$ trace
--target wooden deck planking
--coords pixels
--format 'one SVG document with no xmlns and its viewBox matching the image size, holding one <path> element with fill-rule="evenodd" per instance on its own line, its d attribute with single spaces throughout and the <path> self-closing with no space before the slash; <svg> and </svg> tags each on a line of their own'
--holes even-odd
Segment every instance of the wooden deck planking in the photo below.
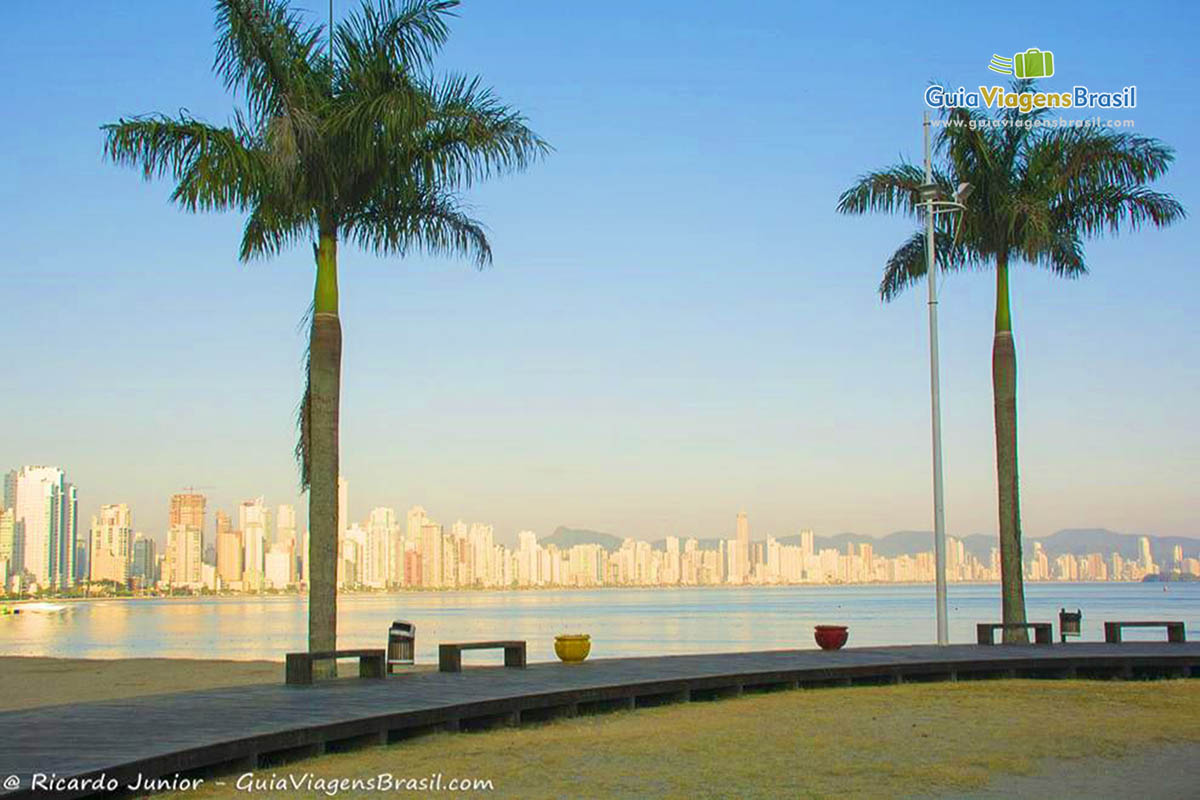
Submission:
<svg viewBox="0 0 1200 800">
<path fill-rule="evenodd" d="M 535 663 L 523 669 L 496 667 L 469 669 L 460 673 L 431 672 L 392 676 L 383 680 L 349 680 L 288 687 L 282 683 L 162 695 L 0 713 L 0 775 L 19 775 L 25 788 L 34 772 L 68 776 L 144 774 L 154 776 L 244 760 L 248 770 L 258 756 L 363 736 L 385 739 L 389 731 L 607 700 L 697 691 L 733 689 L 760 684 L 813 684 L 860 679 L 896 679 L 964 673 L 1108 670 L 1121 674 L 1139 668 L 1176 670 L 1185 675 L 1200 666 L 1200 643 L 1127 642 L 1122 644 L 1076 643 L 1065 645 L 971 645 L 856 648 L 831 652 L 800 650 L 590 660 L 578 665 Z"/>
</svg>

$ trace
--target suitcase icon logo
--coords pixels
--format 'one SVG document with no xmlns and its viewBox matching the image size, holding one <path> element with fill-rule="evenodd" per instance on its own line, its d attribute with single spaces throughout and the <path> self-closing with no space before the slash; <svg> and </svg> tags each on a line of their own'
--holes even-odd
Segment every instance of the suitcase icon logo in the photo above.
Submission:
<svg viewBox="0 0 1200 800">
<path fill-rule="evenodd" d="M 990 70 L 998 73 L 1014 75 L 1019 79 L 1026 79 L 1050 77 L 1054 75 L 1054 60 L 1052 51 L 1043 51 L 1036 48 L 1030 48 L 1022 53 L 1017 53 L 1011 58 L 1004 57 L 994 54 L 988 66 Z"/>
</svg>

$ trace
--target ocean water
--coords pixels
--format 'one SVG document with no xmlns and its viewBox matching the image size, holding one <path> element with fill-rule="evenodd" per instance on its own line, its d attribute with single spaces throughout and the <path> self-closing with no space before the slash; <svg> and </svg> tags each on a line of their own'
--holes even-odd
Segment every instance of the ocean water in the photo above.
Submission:
<svg viewBox="0 0 1200 800">
<path fill-rule="evenodd" d="M 384 647 L 390 621 L 400 619 L 416 623 L 418 663 L 436 663 L 437 642 L 490 639 L 526 639 L 530 661 L 554 661 L 553 638 L 560 633 L 590 633 L 593 658 L 816 647 L 811 633 L 815 624 L 842 624 L 850 626 L 849 646 L 932 643 L 935 638 L 935 602 L 933 585 L 728 587 L 369 594 L 342 595 L 339 601 L 339 645 L 345 647 Z M 80 601 L 57 613 L 31 613 L 0 617 L 0 655 L 106 658 L 150 657 L 281 660 L 285 652 L 306 649 L 306 599 L 296 596 Z M 1200 633 L 1200 584 L 1093 584 L 1027 584 L 1027 610 L 1030 621 L 1052 621 L 1057 635 L 1059 608 L 1083 610 L 1083 640 L 1102 640 L 1105 619 L 1178 619 L 1186 622 L 1190 638 Z M 950 636 L 953 642 L 973 643 L 975 622 L 999 621 L 999 588 L 995 585 L 951 585 L 949 589 Z M 467 654 L 466 663 L 501 663 L 499 650 Z M 1127 638 L 1163 638 L 1160 631 L 1133 631 Z"/>
</svg>

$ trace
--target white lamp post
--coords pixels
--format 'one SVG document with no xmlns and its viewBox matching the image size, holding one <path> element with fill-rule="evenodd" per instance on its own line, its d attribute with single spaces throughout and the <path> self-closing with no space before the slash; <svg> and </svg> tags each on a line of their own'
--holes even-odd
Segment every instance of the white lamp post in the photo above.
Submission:
<svg viewBox="0 0 1200 800">
<path fill-rule="evenodd" d="M 939 645 L 948 645 L 948 635 L 946 571 L 946 543 L 942 457 L 937 309 L 938 304 L 934 222 L 937 214 L 964 211 L 964 203 L 973 188 L 968 182 L 960 184 L 952 200 L 943 200 L 940 188 L 933 182 L 931 157 L 929 112 L 925 112 L 923 126 L 924 130 L 925 182 L 920 188 L 920 200 L 916 207 L 924 209 L 926 228 L 926 254 L 930 340 L 931 417 L 932 425 L 934 519 L 937 623 L 937 641 Z"/>
</svg>

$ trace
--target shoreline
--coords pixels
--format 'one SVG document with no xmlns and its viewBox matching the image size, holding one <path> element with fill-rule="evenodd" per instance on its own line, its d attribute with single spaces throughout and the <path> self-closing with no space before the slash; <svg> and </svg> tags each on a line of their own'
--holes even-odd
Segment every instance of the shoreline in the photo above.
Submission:
<svg viewBox="0 0 1200 800">
<path fill-rule="evenodd" d="M 934 587 L 934 581 L 886 582 L 863 582 L 747 584 L 643 585 L 593 586 L 583 587 L 558 585 L 498 588 L 395 588 L 376 590 L 351 589 L 338 591 L 338 597 L 373 597 L 437 594 L 485 594 L 606 591 L 675 591 L 698 590 L 728 591 L 752 589 L 764 591 L 804 588 L 823 589 L 869 587 Z M 201 599 L 259 599 L 290 598 L 307 599 L 307 591 L 213 592 L 187 594 L 162 594 L 63 596 L 54 595 L 14 598 L 0 597 L 0 606 L 14 608 L 37 603 L 79 603 L 93 601 L 139 601 L 158 600 L 185 601 Z M 1199 581 L 1086 581 L 1027 580 L 1025 584 L 1040 586 L 1159 585 L 1200 583 Z M 1000 586 L 999 581 L 949 581 L 948 586 Z"/>
</svg>

